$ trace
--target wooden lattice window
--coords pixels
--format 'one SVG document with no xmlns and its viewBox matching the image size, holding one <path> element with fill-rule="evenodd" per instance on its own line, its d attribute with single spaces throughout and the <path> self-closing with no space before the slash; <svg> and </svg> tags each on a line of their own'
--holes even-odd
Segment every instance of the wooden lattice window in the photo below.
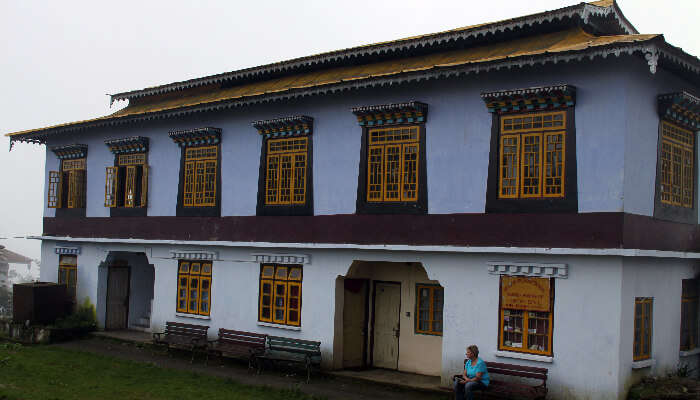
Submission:
<svg viewBox="0 0 700 400">
<path fill-rule="evenodd" d="M 652 342 L 653 303 L 653 298 L 636 297 L 635 300 L 634 338 L 633 351 L 633 357 L 634 361 L 642 360 L 651 358 Z"/>
<path fill-rule="evenodd" d="M 178 273 L 177 312 L 206 316 L 210 315 L 211 299 L 212 267 L 212 262 L 206 262 L 187 260 L 180 260 L 178 268 Z"/>
<path fill-rule="evenodd" d="M 682 296 L 681 319 L 680 344 L 680 351 L 694 350 L 698 345 L 698 299 L 697 280 L 693 279 L 682 280 Z"/>
<path fill-rule="evenodd" d="M 74 306 L 77 301 L 77 255 L 59 255 L 58 282 L 60 284 L 66 285 L 67 293 L 70 298 Z"/>
<path fill-rule="evenodd" d="M 418 284 L 416 287 L 416 325 L 415 329 L 416 333 L 438 335 L 442 335 L 443 331 L 443 317 L 444 289 L 437 285 L 428 285 Z"/>
<path fill-rule="evenodd" d="M 564 197 L 565 165 L 566 116 L 564 111 L 559 112 L 548 112 L 502 116 L 501 121 L 499 143 L 500 147 L 499 166 L 499 198 L 537 198 Z"/>
<path fill-rule="evenodd" d="M 265 181 L 265 205 L 281 205 L 304 204 L 306 200 L 306 178 L 308 147 L 308 137 L 295 138 L 271 139 L 267 140 L 267 147 Z"/>
<path fill-rule="evenodd" d="M 420 131 L 418 126 L 379 128 L 369 130 L 369 138 L 367 178 L 367 202 L 416 202 L 418 198 L 419 144 Z"/>
<path fill-rule="evenodd" d="M 552 278 L 537 278 L 510 276 L 501 276 L 500 288 L 499 333 L 499 350 L 504 350 L 550 356 L 552 355 L 553 309 L 554 296 Z"/>
<path fill-rule="evenodd" d="M 86 200 L 86 165 L 85 158 L 79 158 L 81 159 L 61 160 L 61 171 L 49 171 L 49 176 L 47 198 L 47 206 L 50 208 L 84 208 Z"/>
<path fill-rule="evenodd" d="M 695 178 L 694 167 L 694 133 L 662 120 L 661 145 L 661 182 L 660 195 L 661 203 L 688 208 L 693 208 L 694 198 L 694 182 Z"/>
<path fill-rule="evenodd" d="M 117 166 L 106 168 L 105 195 L 105 207 L 124 207 L 128 208 L 141 207 L 145 207 L 147 203 L 148 193 L 148 179 L 149 167 L 146 163 L 146 153 L 135 153 L 133 154 L 120 154 L 117 158 Z"/>
<path fill-rule="evenodd" d="M 260 277 L 259 308 L 259 321 L 294 326 L 300 326 L 301 306 L 302 266 L 298 265 L 261 264 Z"/>
<path fill-rule="evenodd" d="M 185 150 L 183 204 L 186 207 L 207 207 L 216 206 L 217 182 L 218 150 L 218 146 L 208 146 L 204 147 L 190 147 Z"/>
</svg>

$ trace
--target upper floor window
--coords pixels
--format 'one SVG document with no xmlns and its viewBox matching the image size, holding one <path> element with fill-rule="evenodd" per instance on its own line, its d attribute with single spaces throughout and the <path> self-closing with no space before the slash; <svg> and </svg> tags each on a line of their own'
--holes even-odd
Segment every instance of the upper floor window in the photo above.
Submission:
<svg viewBox="0 0 700 400">
<path fill-rule="evenodd" d="M 427 189 L 425 147 L 425 125 L 427 114 L 427 105 L 419 102 L 403 103 L 353 108 L 353 111 L 363 129 L 362 149 L 358 184 L 357 213 L 427 213 Z"/>
<path fill-rule="evenodd" d="M 660 118 L 658 144 L 658 158 L 656 175 L 656 187 L 654 217 L 684 223 L 697 223 L 698 218 L 697 201 L 697 172 L 696 135 L 700 128 L 700 99 L 686 92 L 677 92 L 658 96 L 658 110 Z"/>
<path fill-rule="evenodd" d="M 136 137 L 132 138 L 109 140 L 105 142 L 115 156 L 115 162 L 113 167 L 106 167 L 105 180 L 105 207 L 141 208 L 146 207 L 148 196 L 148 174 L 149 170 L 147 162 L 148 138 Z"/>
<path fill-rule="evenodd" d="M 71 145 L 50 148 L 60 160 L 60 171 L 49 171 L 48 193 L 47 204 L 48 208 L 59 208 L 84 209 L 86 205 L 86 167 L 87 145 Z"/>
<path fill-rule="evenodd" d="M 689 208 L 693 208 L 695 167 L 694 163 L 694 132 L 662 120 L 661 127 L 661 152 L 660 156 L 661 172 L 661 203 Z"/>
<path fill-rule="evenodd" d="M 261 161 L 259 179 L 257 215 L 313 215 L 312 194 L 311 157 L 313 118 L 306 116 L 294 116 L 283 118 L 254 122 L 253 125 L 262 137 L 262 144 Z"/>
<path fill-rule="evenodd" d="M 220 174 L 220 163 L 221 157 L 220 148 L 221 129 L 206 127 L 183 131 L 170 132 L 170 137 L 182 148 L 182 155 L 180 173 L 180 183 L 178 187 L 177 216 L 220 216 L 221 179 Z"/>
<path fill-rule="evenodd" d="M 575 132 L 574 120 L 575 88 L 568 85 L 541 87 L 485 93 L 481 95 L 493 117 L 492 135 L 487 188 L 487 212 L 577 211 Z"/>
<path fill-rule="evenodd" d="M 564 183 L 565 172 L 564 157 L 565 153 L 566 121 L 565 112 L 549 112 L 545 113 L 537 113 L 501 116 L 499 167 L 499 198 L 526 198 L 549 197 L 564 197 L 565 192 Z"/>
</svg>

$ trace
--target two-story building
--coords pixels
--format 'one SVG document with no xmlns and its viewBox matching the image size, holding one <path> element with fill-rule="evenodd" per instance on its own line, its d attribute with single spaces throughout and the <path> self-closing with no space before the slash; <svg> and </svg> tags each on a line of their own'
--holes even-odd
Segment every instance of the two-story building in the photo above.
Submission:
<svg viewBox="0 0 700 400">
<path fill-rule="evenodd" d="M 603 0 L 498 22 L 343 50 L 113 95 L 112 100 L 128 100 L 127 107 L 104 117 L 8 134 L 12 142 L 46 143 L 46 203 L 42 241 L 42 280 L 68 283 L 78 301 L 87 297 L 96 305 L 102 328 L 160 330 L 167 320 L 207 324 L 213 335 L 219 327 L 321 341 L 325 369 L 379 367 L 442 377 L 443 385 L 460 369 L 466 345 L 477 343 L 485 360 L 548 367 L 550 394 L 556 398 L 623 399 L 629 386 L 643 375 L 670 372 L 681 363 L 698 366 L 698 316 L 697 278 L 699 267 L 697 140 L 700 115 L 700 61 L 656 35 L 639 34 L 612 0 Z"/>
</svg>

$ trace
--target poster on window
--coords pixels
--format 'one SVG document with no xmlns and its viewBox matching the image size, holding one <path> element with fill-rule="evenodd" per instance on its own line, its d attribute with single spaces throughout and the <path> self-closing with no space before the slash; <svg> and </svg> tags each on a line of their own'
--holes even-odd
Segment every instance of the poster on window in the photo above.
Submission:
<svg viewBox="0 0 700 400">
<path fill-rule="evenodd" d="M 547 312 L 550 311 L 550 279 L 544 278 L 535 278 L 511 276 L 501 276 L 501 304 L 503 309 L 512 309 Z"/>
</svg>

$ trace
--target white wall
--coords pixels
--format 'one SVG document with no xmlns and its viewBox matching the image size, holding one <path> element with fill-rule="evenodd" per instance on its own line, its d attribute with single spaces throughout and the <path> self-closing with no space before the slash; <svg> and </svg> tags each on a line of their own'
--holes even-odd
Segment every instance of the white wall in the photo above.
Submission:
<svg viewBox="0 0 700 400">
<path fill-rule="evenodd" d="M 387 251 L 335 250 L 331 249 L 301 251 L 282 247 L 262 251 L 280 254 L 309 254 L 311 262 L 303 266 L 301 329 L 293 330 L 264 326 L 258 323 L 259 264 L 253 261 L 252 253 L 259 253 L 262 249 L 211 247 L 205 249 L 217 251 L 220 258 L 213 263 L 211 317 L 205 320 L 175 316 L 177 260 L 170 258 L 170 251 L 192 248 L 185 246 L 97 245 L 81 243 L 82 252 L 78 259 L 78 297 L 90 296 L 94 300 L 98 285 L 98 267 L 111 251 L 145 252 L 155 268 L 155 286 L 152 327 L 156 331 L 161 330 L 167 320 L 210 325 L 210 336 L 215 337 L 219 327 L 321 341 L 324 368 L 332 368 L 336 318 L 343 318 L 336 311 L 336 279 L 347 274 L 354 261 L 420 263 L 426 270 L 428 279 L 439 282 L 444 288 L 445 300 L 443 318 L 445 322 L 442 340 L 441 373 L 443 384 L 449 384 L 449 377 L 461 369 L 465 347 L 470 344 L 478 345 L 484 360 L 549 368 L 548 385 L 552 398 L 618 399 L 639 375 L 654 373 L 662 374 L 675 369 L 679 360 L 679 341 L 681 280 L 693 278 L 700 269 L 695 261 L 653 258 L 606 256 L 565 256 L 497 254 L 459 254 Z M 551 363 L 496 356 L 499 324 L 499 276 L 487 272 L 487 263 L 495 261 L 505 263 L 562 263 L 568 265 L 569 277 L 554 279 L 553 354 Z M 632 353 L 634 297 L 654 297 L 654 327 L 653 356 L 657 366 L 632 373 Z M 55 281 L 57 268 L 58 258 L 53 252 L 54 242 L 44 241 L 42 248 L 42 280 Z M 406 309 L 402 311 L 402 324 L 412 328 L 413 320 L 404 319 Z M 413 316 L 414 300 L 408 301 Z M 403 280 L 402 273 L 397 273 L 396 280 Z M 402 369 L 412 368 L 404 363 Z"/>
<path fill-rule="evenodd" d="M 694 279 L 700 271 L 697 261 L 668 259 L 629 258 L 624 260 L 623 269 L 623 285 L 621 295 L 621 337 L 619 354 L 620 386 L 623 391 L 646 375 L 664 375 L 677 369 L 679 361 L 682 284 L 682 279 Z M 654 361 L 654 366 L 640 369 L 633 369 L 634 309 L 636 297 L 653 297 L 652 324 L 652 351 L 651 356 Z"/>
</svg>

